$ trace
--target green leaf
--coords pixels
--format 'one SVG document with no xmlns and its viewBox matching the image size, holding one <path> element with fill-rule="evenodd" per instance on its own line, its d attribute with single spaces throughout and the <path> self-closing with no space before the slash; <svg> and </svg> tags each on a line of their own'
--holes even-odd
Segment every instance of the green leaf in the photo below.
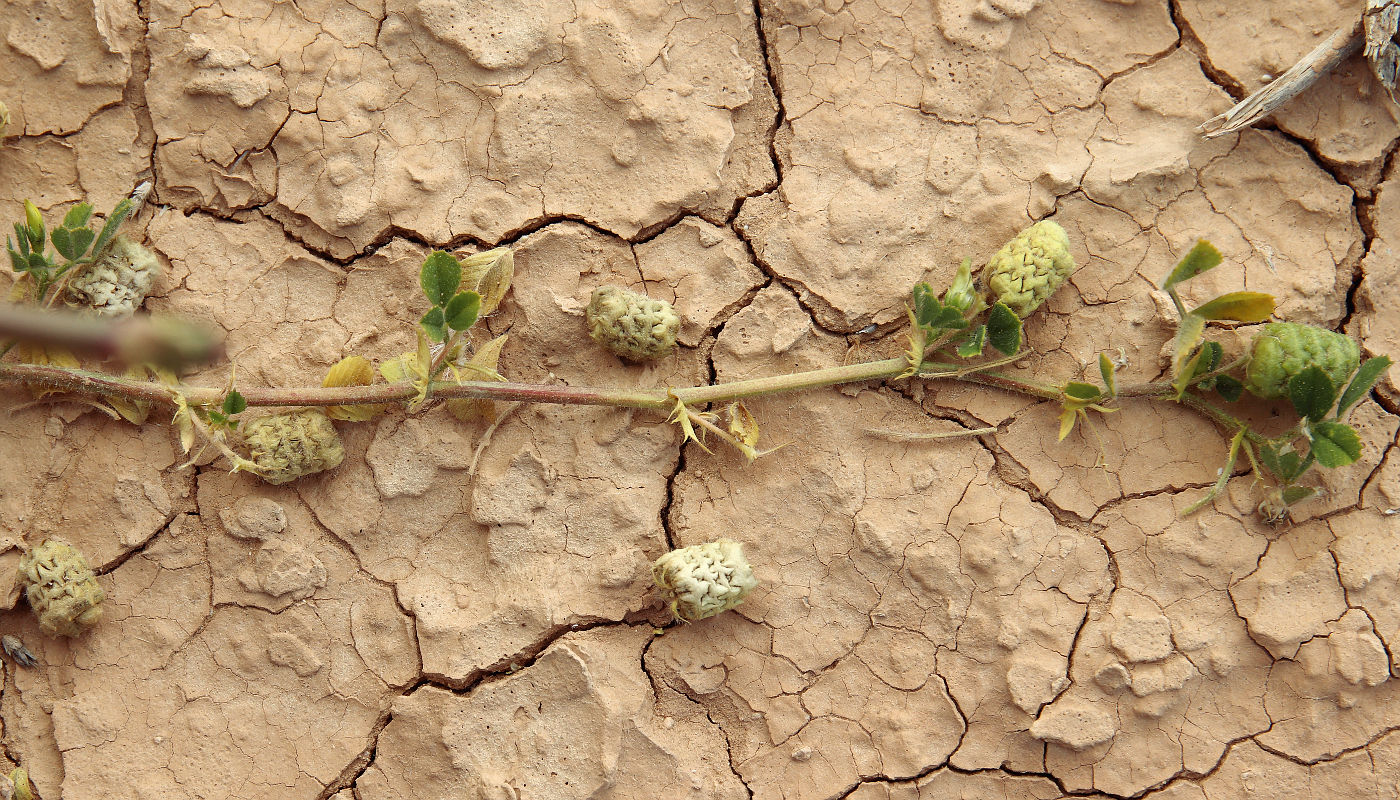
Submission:
<svg viewBox="0 0 1400 800">
<path fill-rule="evenodd" d="M 44 240 L 44 226 L 41 213 L 31 201 L 25 199 L 24 204 L 27 226 L 27 235 L 31 243 L 38 249 L 42 249 L 42 244 Z"/>
<path fill-rule="evenodd" d="M 956 349 L 957 355 L 963 358 L 969 358 L 981 355 L 985 345 L 987 336 L 987 330 L 986 325 L 980 325 L 967 335 L 964 341 Z"/>
<path fill-rule="evenodd" d="M 75 255 L 72 260 L 80 258 L 87 253 L 89 247 L 94 240 L 95 235 L 93 231 L 85 227 L 81 227 L 74 229 L 69 229 L 68 232 Z"/>
<path fill-rule="evenodd" d="M 94 207 L 89 203 L 85 202 L 81 202 L 72 207 L 65 216 L 61 224 L 61 227 L 72 229 L 82 228 L 86 226 L 91 216 Z"/>
<path fill-rule="evenodd" d="M 1313 487 L 1295 486 L 1291 486 L 1282 490 L 1281 495 L 1284 504 L 1290 506 L 1308 499 L 1319 493 L 1318 489 Z"/>
<path fill-rule="evenodd" d="M 461 331 L 469 329 L 476 322 L 481 306 L 481 296 L 473 290 L 456 294 L 446 305 L 444 316 L 447 325 L 454 330 Z"/>
<path fill-rule="evenodd" d="M 92 254 L 94 258 L 101 256 L 111 241 L 116 235 L 120 227 L 131 214 L 135 206 L 134 202 L 129 198 L 125 198 L 116 204 L 116 205 L 108 216 L 100 233 L 97 238 L 92 250 Z"/>
<path fill-rule="evenodd" d="M 1280 462 L 1280 451 L 1278 447 L 1272 444 L 1266 443 L 1258 446 L 1258 457 L 1268 471 L 1280 479 L 1284 479 L 1283 468 Z"/>
<path fill-rule="evenodd" d="M 59 227 L 50 232 L 50 238 L 56 250 L 68 260 L 72 261 L 79 257 L 80 254 L 75 254 L 73 248 L 73 243 L 71 239 L 69 230 L 63 227 Z"/>
<path fill-rule="evenodd" d="M 26 259 L 30 252 L 30 248 L 27 228 L 21 223 L 16 222 L 14 226 L 18 240 L 18 250 Z M 7 236 L 7 245 L 10 243 Z"/>
<path fill-rule="evenodd" d="M 916 284 L 912 292 L 912 300 L 916 323 L 922 327 L 929 327 L 933 319 L 942 312 L 943 306 L 933 293 L 929 285 L 923 282 Z"/>
<path fill-rule="evenodd" d="M 24 272 L 27 268 L 27 257 L 16 250 L 13 241 L 7 237 L 7 249 L 12 265 L 12 269 L 16 272 Z"/>
<path fill-rule="evenodd" d="M 1219 251 L 1207 241 L 1202 238 L 1176 266 L 1168 276 L 1163 286 L 1163 290 L 1170 290 L 1176 285 L 1194 277 L 1219 265 L 1223 259 Z"/>
<path fill-rule="evenodd" d="M 1311 451 L 1320 465 L 1327 468 L 1335 468 L 1348 465 L 1357 461 L 1361 455 L 1361 444 L 1358 432 L 1347 424 L 1335 422 L 1319 422 L 1313 426 L 1310 433 Z"/>
<path fill-rule="evenodd" d="M 240 413 L 246 409 L 248 404 L 245 397 L 236 390 L 230 389 L 228 393 L 225 397 L 222 404 L 222 412 L 226 415 L 235 415 Z"/>
<path fill-rule="evenodd" d="M 1315 421 L 1322 420 L 1331 408 L 1336 397 L 1336 390 L 1327 374 L 1317 366 L 1311 366 L 1291 378 L 1288 384 L 1288 395 L 1299 416 Z"/>
<path fill-rule="evenodd" d="M 1370 392 L 1374 385 L 1393 363 L 1388 356 L 1379 356 L 1367 360 L 1360 367 L 1343 393 L 1339 402 L 1336 418 L 1341 419 L 1350 409 L 1354 405 Z"/>
<path fill-rule="evenodd" d="M 228 416 L 224 413 L 217 411 L 208 411 L 208 417 L 210 422 L 217 426 L 227 426 L 229 422 Z"/>
<path fill-rule="evenodd" d="M 443 308 L 434 307 L 421 318 L 420 324 L 424 331 L 435 341 L 442 342 L 446 337 L 445 320 Z"/>
<path fill-rule="evenodd" d="M 438 250 L 431 253 L 423 263 L 420 273 L 420 284 L 430 302 L 435 306 L 443 307 L 456 292 L 461 281 L 461 266 L 455 257 L 444 251 Z"/>
<path fill-rule="evenodd" d="M 1244 387 L 1243 383 L 1234 377 L 1227 375 L 1220 375 L 1215 380 L 1215 390 L 1222 398 L 1229 402 L 1237 402 L 1242 395 Z"/>
<path fill-rule="evenodd" d="M 1102 392 L 1098 387 L 1087 383 L 1070 381 L 1065 385 L 1064 390 L 1065 394 L 1072 399 L 1084 402 L 1093 402 L 1101 398 Z"/>
<path fill-rule="evenodd" d="M 1116 367 L 1110 358 L 1106 354 L 1101 352 L 1099 362 L 1100 372 L 1105 388 L 1107 395 L 1111 397 L 1116 396 Z"/>
<path fill-rule="evenodd" d="M 31 271 L 39 271 L 46 272 L 52 267 L 52 263 L 47 255 L 36 252 L 31 252 L 28 257 L 29 264 L 28 269 Z"/>
<path fill-rule="evenodd" d="M 934 333 L 944 330 L 956 330 L 965 328 L 970 325 L 958 309 L 943 305 L 924 327 Z"/>
<path fill-rule="evenodd" d="M 1275 306 L 1275 298 L 1268 293 L 1242 291 L 1229 293 L 1215 298 L 1191 312 L 1208 320 L 1230 320 L 1248 323 L 1262 322 L 1267 320 L 1272 316 Z"/>
<path fill-rule="evenodd" d="M 994 304 L 988 318 L 987 325 L 988 341 L 998 351 L 1006 355 L 1012 355 L 1019 352 L 1021 346 L 1022 330 L 1021 320 L 1009 307 L 999 302 Z"/>
</svg>

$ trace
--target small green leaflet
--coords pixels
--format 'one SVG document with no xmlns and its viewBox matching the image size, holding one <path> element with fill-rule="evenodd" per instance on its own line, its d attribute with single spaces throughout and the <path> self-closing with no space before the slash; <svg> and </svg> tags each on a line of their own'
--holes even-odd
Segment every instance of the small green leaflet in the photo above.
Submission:
<svg viewBox="0 0 1400 800">
<path fill-rule="evenodd" d="M 1322 420 L 1331 408 L 1336 396 L 1336 390 L 1327 374 L 1318 367 L 1312 366 L 1292 377 L 1288 384 L 1288 396 L 1298 414 L 1315 422 Z"/>
<path fill-rule="evenodd" d="M 230 389 L 223 401 L 221 408 L 223 414 L 230 416 L 238 414 L 245 410 L 248 404 L 245 397 L 236 390 Z"/>
<path fill-rule="evenodd" d="M 448 326 L 454 330 L 461 331 L 469 329 L 477 319 L 481 306 L 481 296 L 473 290 L 456 294 L 446 305 L 443 315 Z"/>
<path fill-rule="evenodd" d="M 135 202 L 130 198 L 125 198 L 117 204 L 109 215 L 93 246 L 92 254 L 94 258 L 101 256 L 121 226 L 131 214 L 135 208 Z"/>
<path fill-rule="evenodd" d="M 1340 419 L 1358 402 L 1368 393 L 1374 385 L 1393 363 L 1388 356 L 1379 356 L 1371 359 L 1362 364 L 1343 393 L 1339 402 L 1336 419 Z"/>
<path fill-rule="evenodd" d="M 1223 260 L 1219 250 L 1203 238 L 1188 252 L 1171 272 L 1163 285 L 1163 289 L 1169 291 L 1178 284 L 1194 277 L 1219 265 Z"/>
<path fill-rule="evenodd" d="M 420 271 L 420 284 L 429 301 L 436 307 L 443 307 L 456 292 L 462 276 L 460 263 L 450 254 L 440 249 L 431 253 L 424 262 Z"/>
<path fill-rule="evenodd" d="M 1021 321 L 1014 311 L 1001 302 L 994 304 L 988 318 L 987 325 L 988 342 L 997 350 L 1005 355 L 1012 355 L 1020 351 L 1022 330 Z"/>
<path fill-rule="evenodd" d="M 1333 422 L 1317 422 L 1310 430 L 1311 451 L 1320 465 L 1327 468 L 1335 468 L 1348 465 L 1358 460 L 1361 455 L 1361 444 L 1358 432 L 1350 426 L 1343 423 Z"/>
<path fill-rule="evenodd" d="M 1242 395 L 1244 387 L 1243 383 L 1234 377 L 1227 375 L 1219 375 L 1215 380 L 1215 389 L 1222 398 L 1229 402 L 1235 402 L 1239 400 Z"/>
<path fill-rule="evenodd" d="M 969 358 L 981 355 L 987 338 L 987 325 L 980 325 L 968 334 L 964 342 L 957 347 L 956 352 L 961 358 Z"/>
<path fill-rule="evenodd" d="M 421 318 L 420 325 L 432 340 L 440 342 L 446 339 L 446 323 L 443 309 L 439 307 L 434 307 Z"/>
<path fill-rule="evenodd" d="M 61 227 L 72 229 L 82 228 L 86 226 L 91 216 L 94 207 L 89 203 L 85 202 L 80 202 L 72 207 L 66 214 L 61 224 Z"/>
<path fill-rule="evenodd" d="M 1074 381 L 1066 383 L 1064 390 L 1065 394 L 1072 399 L 1086 403 L 1091 403 L 1099 400 L 1102 396 L 1102 392 L 1098 387 L 1087 383 Z"/>
<path fill-rule="evenodd" d="M 1116 367 L 1110 358 L 1106 354 L 1101 352 L 1099 360 L 1100 373 L 1108 396 L 1112 397 L 1116 396 Z"/>
</svg>

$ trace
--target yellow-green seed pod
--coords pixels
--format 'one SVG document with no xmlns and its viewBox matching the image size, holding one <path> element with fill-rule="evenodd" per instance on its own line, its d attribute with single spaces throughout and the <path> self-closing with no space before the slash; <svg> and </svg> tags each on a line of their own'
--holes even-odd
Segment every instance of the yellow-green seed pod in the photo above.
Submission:
<svg viewBox="0 0 1400 800">
<path fill-rule="evenodd" d="M 77 636 L 100 621 L 102 614 L 101 604 L 105 598 L 105 593 L 81 552 L 64 542 L 51 539 L 24 554 L 19 563 L 20 582 L 26 587 L 26 597 L 44 631 L 57 635 Z"/>
<path fill-rule="evenodd" d="M 68 289 L 69 302 L 74 305 L 86 306 L 105 316 L 127 316 L 139 308 L 150 290 L 159 271 L 159 259 L 150 250 L 119 235 L 113 239 L 106 251 L 71 280 Z"/>
<path fill-rule="evenodd" d="M 1020 233 L 1004 245 L 988 262 L 984 272 L 993 302 L 1002 302 L 1024 319 L 1054 293 L 1075 270 L 1075 262 L 1070 252 L 1068 236 L 1059 224 L 1049 220 L 1036 223 Z"/>
<path fill-rule="evenodd" d="M 251 459 L 263 479 L 272 484 L 283 484 L 303 476 L 334 468 L 342 462 L 344 455 L 342 442 L 331 420 L 319 409 L 304 409 L 299 411 L 272 415 L 252 420 L 244 426 L 243 437 L 250 450 Z"/>
<path fill-rule="evenodd" d="M 669 601 L 672 612 L 677 618 L 692 621 L 704 619 L 734 608 L 759 584 L 744 556 L 741 543 L 726 539 L 716 541 L 682 548 L 669 552 L 657 559 L 652 568 L 654 581 Z"/>
<path fill-rule="evenodd" d="M 1279 322 L 1266 324 L 1253 337 L 1244 387 L 1255 396 L 1266 399 L 1277 399 L 1287 396 L 1288 384 L 1293 377 L 1312 366 L 1320 367 L 1339 391 L 1359 365 L 1360 355 L 1358 343 L 1345 335 L 1317 327 L 1298 323 Z"/>
<path fill-rule="evenodd" d="M 652 298 L 615 286 L 605 286 L 595 289 L 585 313 L 591 338 L 620 357 L 633 361 L 649 361 L 663 356 L 674 348 L 681 321 L 670 303 Z"/>
</svg>

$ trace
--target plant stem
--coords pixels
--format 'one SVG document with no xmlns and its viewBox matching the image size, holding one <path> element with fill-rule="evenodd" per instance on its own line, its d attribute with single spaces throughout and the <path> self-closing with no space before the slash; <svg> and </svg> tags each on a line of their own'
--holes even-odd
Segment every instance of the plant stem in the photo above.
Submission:
<svg viewBox="0 0 1400 800">
<path fill-rule="evenodd" d="M 489 381 L 432 381 L 429 396 L 442 399 L 463 398 L 550 404 L 610 406 L 670 411 L 678 400 L 690 406 L 852 383 L 893 379 L 908 369 L 908 359 L 901 357 L 802 372 L 685 388 L 628 389 Z M 169 406 L 175 404 L 170 387 L 160 382 L 137 380 L 98 372 L 45 365 L 0 363 L 0 383 L 23 383 L 91 396 L 117 397 Z M 411 400 L 419 394 L 409 381 L 364 386 L 267 388 L 243 387 L 239 390 L 250 406 L 312 406 L 380 404 Z M 1014 361 L 1014 356 L 970 366 L 925 362 L 917 375 L 922 378 L 951 380 L 983 385 L 1041 399 L 1059 401 L 1063 395 L 1059 386 L 983 370 Z M 1180 402 L 1204 415 L 1228 431 L 1239 431 L 1245 423 L 1197 396 L 1187 394 Z M 1155 400 L 1170 399 L 1176 392 L 1168 382 L 1153 382 L 1120 386 L 1117 397 L 1135 397 Z M 180 386 L 179 390 L 191 406 L 217 407 L 226 395 L 226 387 Z M 1247 438 L 1258 443 L 1264 439 L 1251 431 Z"/>
</svg>

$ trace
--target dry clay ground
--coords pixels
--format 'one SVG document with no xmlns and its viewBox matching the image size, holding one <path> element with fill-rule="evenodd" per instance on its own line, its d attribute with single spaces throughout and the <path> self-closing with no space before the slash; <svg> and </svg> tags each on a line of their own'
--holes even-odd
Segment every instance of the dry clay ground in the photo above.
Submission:
<svg viewBox="0 0 1400 800">
<path fill-rule="evenodd" d="M 0 432 L 0 576 L 12 576 L 20 547 L 59 534 L 88 552 L 110 597 L 104 624 L 75 642 L 41 636 L 23 604 L 0 619 L 34 648 L 43 666 L 4 674 L 2 755 L 27 766 L 43 798 L 855 798 L 1148 798 L 1400 797 L 1400 515 L 1395 383 L 1356 412 L 1367 450 L 1283 530 L 1254 521 L 1249 476 L 1203 514 L 1179 518 L 1224 461 L 1222 437 L 1185 410 L 1131 403 L 1105 421 L 1106 467 L 1079 433 L 1056 445 L 1053 406 L 932 383 L 825 390 L 752 402 L 768 441 L 789 446 L 755 464 L 689 447 L 659 417 L 597 409 L 521 408 L 495 434 L 473 479 L 466 472 L 484 430 L 437 412 L 341 427 L 349 456 L 337 471 L 275 488 L 211 462 L 183 472 L 168 425 L 137 427 L 7 390 Z M 664 386 L 771 374 L 896 353 L 905 294 L 920 277 L 944 283 L 964 254 L 982 258 L 1031 220 L 1052 217 L 1069 230 L 1081 271 L 1030 324 L 1029 376 L 1079 377 L 1103 349 L 1125 360 L 1124 380 L 1156 378 L 1170 329 L 1152 285 L 1199 235 L 1222 247 L 1227 264 L 1190 287 L 1193 301 L 1237 287 L 1277 293 L 1283 318 L 1346 329 L 1372 353 L 1400 353 L 1400 189 L 1391 167 L 1400 113 L 1354 60 L 1260 130 L 1206 142 L 1192 128 L 1279 72 L 1361 8 L 1361 0 L 818 0 L 546 3 L 541 0 L 17 0 L 0 11 L 0 94 L 15 116 L 0 153 L 0 198 L 7 220 L 26 196 L 54 214 L 85 196 L 105 209 L 143 177 L 155 181 L 154 204 L 135 227 L 169 265 L 147 308 L 210 319 L 225 330 L 242 386 L 317 384 L 330 363 L 352 353 L 383 360 L 407 349 L 423 305 L 413 276 L 429 246 L 517 247 L 516 287 L 488 328 L 510 334 L 502 371 L 537 382 Z M 654 634 L 667 617 L 649 586 L 648 563 L 668 548 L 728 536 L 742 539 L 763 585 L 736 613 Z M 581 310 L 592 287 L 611 281 L 675 300 L 685 319 L 680 352 L 651 368 L 625 366 L 584 340 Z M 912 444 L 875 439 L 865 429 L 940 430 L 996 424 L 995 438 Z M 221 385 L 224 366 L 189 380 Z"/>
</svg>

